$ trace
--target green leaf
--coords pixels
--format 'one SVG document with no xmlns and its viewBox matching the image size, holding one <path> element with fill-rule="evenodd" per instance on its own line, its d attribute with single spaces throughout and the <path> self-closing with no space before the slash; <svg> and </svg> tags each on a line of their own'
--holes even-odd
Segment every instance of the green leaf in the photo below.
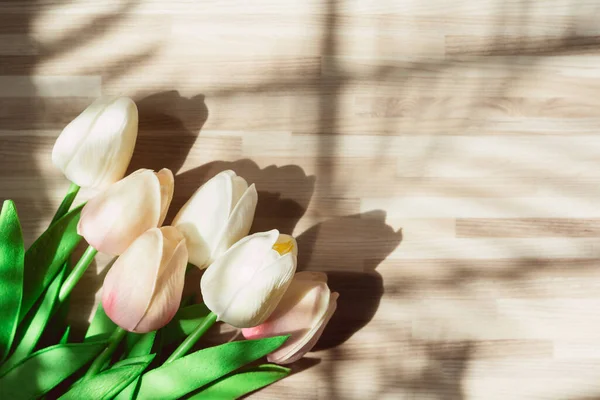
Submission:
<svg viewBox="0 0 600 400">
<path fill-rule="evenodd" d="M 184 307 L 180 309 L 169 323 L 161 330 L 162 340 L 165 345 L 173 344 L 182 340 L 194 331 L 194 330 L 210 312 L 204 303 Z"/>
<path fill-rule="evenodd" d="M 54 224 L 54 223 L 68 212 L 81 187 L 74 183 L 71 183 L 65 196 L 62 201 L 53 218 L 50 225 Z"/>
<path fill-rule="evenodd" d="M 69 326 L 67 326 L 67 327 L 59 342 L 59 344 L 64 344 L 68 343 L 70 332 L 71 327 Z"/>
<path fill-rule="evenodd" d="M 127 332 L 124 342 L 124 349 L 122 359 L 134 357 L 141 355 L 145 355 L 150 354 L 156 335 L 156 331 L 152 331 L 144 334 L 135 333 L 131 332 Z"/>
<path fill-rule="evenodd" d="M 197 393 L 187 397 L 186 400 L 233 400 L 269 385 L 279 380 L 284 378 L 290 374 L 291 369 L 271 364 L 265 364 L 255 367 L 249 368 L 246 370 L 226 376 L 207 386 Z"/>
<path fill-rule="evenodd" d="M 42 345 L 44 347 L 52 345 L 58 342 L 64 333 L 68 326 L 68 317 L 71 300 L 70 296 L 61 301 L 57 297 L 55 305 L 50 318 L 47 323 L 47 327 L 39 341 L 38 346 Z M 66 279 L 72 270 L 70 260 L 65 261 L 65 279 L 63 279 L 63 284 L 66 280 Z M 61 288 L 62 290 L 62 283 Z"/>
<path fill-rule="evenodd" d="M 152 331 L 140 336 L 135 344 L 131 348 L 127 355 L 126 354 L 127 359 L 115 364 L 115 366 L 130 360 L 135 360 L 148 354 L 151 352 L 156 336 L 156 331 Z M 129 400 L 134 399 L 138 389 L 139 389 L 139 383 L 140 377 L 138 376 L 123 390 L 114 398 L 117 400 Z"/>
<path fill-rule="evenodd" d="M 254 340 L 249 340 L 227 343 L 222 345 L 201 350 L 164 365 L 143 375 L 138 397 L 142 399 L 149 398 L 176 399 L 220 378 L 229 373 L 272 352 L 282 345 L 290 335 Z"/>
<path fill-rule="evenodd" d="M 99 303 L 91 323 L 86 332 L 84 341 L 87 341 L 101 339 L 107 339 L 118 326 L 108 317 L 104 311 L 101 303 Z"/>
<path fill-rule="evenodd" d="M 143 356 L 150 354 L 156 335 L 156 331 L 154 331 L 143 334 L 131 349 L 127 356 L 129 358 Z"/>
<path fill-rule="evenodd" d="M 32 245 L 25 254 L 25 264 L 23 294 L 19 320 L 21 322 L 38 298 L 50 284 L 64 263 L 68 259 L 75 248 L 79 243 L 82 237 L 77 234 L 77 226 L 83 204 L 68 213 L 47 229 Z"/>
<path fill-rule="evenodd" d="M 4 360 L 9 353 L 16 331 L 23 292 L 24 258 L 24 248 L 21 228 L 14 202 L 10 200 L 5 200 L 0 213 L 0 325 L 0 361 Z"/>
<path fill-rule="evenodd" d="M 106 342 L 93 342 L 89 343 L 58 345 L 43 349 L 33 354 L 15 366 L 0 378 L 0 398 L 14 400 L 35 398 L 43 395 L 82 367 L 100 353 L 106 346 Z"/>
<path fill-rule="evenodd" d="M 153 359 L 155 355 L 149 355 L 136 359 L 140 361 L 131 363 L 112 366 L 112 368 L 92 377 L 73 386 L 69 391 L 58 399 L 67 400 L 92 399 L 97 400 L 111 399 L 122 390 L 126 387 L 144 371 Z"/>
<path fill-rule="evenodd" d="M 65 264 L 62 269 L 51 284 L 38 304 L 33 312 L 30 312 L 22 323 L 17 333 L 16 346 L 12 354 L 0 368 L 0 375 L 29 355 L 35 348 L 38 343 L 40 338 L 46 327 L 53 310 L 55 303 L 67 269 Z"/>
<path fill-rule="evenodd" d="M 110 368 L 116 368 L 133 364 L 140 363 L 150 362 L 155 358 L 156 354 L 149 354 L 147 355 L 140 356 L 129 358 L 117 362 Z"/>
<path fill-rule="evenodd" d="M 134 347 L 144 334 L 142 334 L 131 332 L 127 332 L 125 337 L 123 341 L 123 347 L 122 354 L 120 359 L 123 359 L 128 358 L 128 355 Z"/>
</svg>

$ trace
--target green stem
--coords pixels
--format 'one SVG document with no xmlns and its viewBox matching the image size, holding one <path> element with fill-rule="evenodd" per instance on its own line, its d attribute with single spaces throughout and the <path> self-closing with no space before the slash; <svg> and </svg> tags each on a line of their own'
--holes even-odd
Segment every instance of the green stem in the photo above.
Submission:
<svg viewBox="0 0 600 400">
<path fill-rule="evenodd" d="M 109 339 L 107 347 L 100 354 L 93 362 L 88 370 L 82 380 L 88 379 L 99 373 L 103 368 L 106 363 L 111 357 L 121 341 L 125 336 L 127 332 L 123 328 L 117 327 L 113 332 Z"/>
<path fill-rule="evenodd" d="M 193 346 L 216 321 L 218 316 L 211 311 L 204 319 L 196 328 L 181 344 L 171 355 L 165 362 L 165 364 L 176 360 L 184 356 Z"/>
<path fill-rule="evenodd" d="M 68 276 L 62 285 L 58 297 L 58 304 L 63 303 L 65 299 L 69 296 L 74 287 L 83 275 L 90 264 L 94 258 L 98 251 L 94 248 L 90 246 L 88 247 Z"/>
<path fill-rule="evenodd" d="M 50 224 L 51 225 L 59 219 L 68 212 L 72 204 L 81 187 L 74 183 L 71 183 L 67 192 L 55 214 Z"/>
</svg>

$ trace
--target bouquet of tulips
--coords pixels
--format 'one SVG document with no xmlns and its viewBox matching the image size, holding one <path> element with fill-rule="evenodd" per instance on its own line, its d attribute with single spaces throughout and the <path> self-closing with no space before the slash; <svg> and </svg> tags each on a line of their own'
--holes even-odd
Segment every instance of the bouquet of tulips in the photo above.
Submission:
<svg viewBox="0 0 600 400">
<path fill-rule="evenodd" d="M 172 171 L 140 169 L 124 177 L 135 147 L 138 128 L 138 110 L 131 98 L 99 98 L 63 129 L 53 148 L 52 161 L 72 183 L 47 230 L 25 251 L 17 209 L 11 200 L 4 201 L 0 215 L 0 399 L 58 398 L 63 399 L 232 399 L 256 390 L 287 376 L 291 370 L 279 365 L 292 363 L 311 350 L 335 310 L 338 295 L 329 290 L 325 273 L 296 272 L 298 248 L 294 237 L 273 230 L 249 235 L 258 199 L 257 189 L 232 171 L 222 171 L 201 186 L 176 215 L 171 226 L 162 226 L 175 190 Z M 69 295 L 99 251 L 116 258 L 104 280 L 101 303 L 96 310 L 84 338 L 74 342 L 64 317 L 69 305 Z M 218 346 L 198 349 L 195 342 L 218 321 L 240 329 L 245 340 L 233 340 Z M 182 296 L 186 273 L 196 268 L 203 270 L 200 287 L 203 303 L 193 304 Z M 71 208 L 80 187 L 96 189 L 97 194 L 86 203 Z M 69 259 L 83 237 L 88 248 L 72 267 Z"/>
</svg>

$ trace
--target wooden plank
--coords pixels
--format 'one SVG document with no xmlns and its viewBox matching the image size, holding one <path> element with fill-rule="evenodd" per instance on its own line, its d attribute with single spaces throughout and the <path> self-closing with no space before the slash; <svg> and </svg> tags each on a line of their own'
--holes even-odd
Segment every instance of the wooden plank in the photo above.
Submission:
<svg viewBox="0 0 600 400">
<path fill-rule="evenodd" d="M 456 222 L 456 231 L 457 237 L 465 238 L 472 237 L 596 237 L 600 236 L 600 220 L 594 219 L 536 219 L 525 218 L 521 219 L 458 219 Z"/>
</svg>

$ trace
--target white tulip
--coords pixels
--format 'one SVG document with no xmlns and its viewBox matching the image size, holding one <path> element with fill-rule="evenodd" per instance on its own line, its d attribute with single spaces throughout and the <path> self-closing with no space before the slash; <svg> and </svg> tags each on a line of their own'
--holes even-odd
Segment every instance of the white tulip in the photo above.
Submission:
<svg viewBox="0 0 600 400">
<path fill-rule="evenodd" d="M 260 324 L 266 320 L 276 308 L 292 279 L 296 268 L 297 245 L 295 239 L 287 235 L 280 235 L 276 229 L 266 232 L 256 233 L 239 241 L 207 268 L 201 280 L 201 289 L 204 301 L 207 307 L 216 314 L 218 319 L 238 328 L 252 327 Z"/>
<path fill-rule="evenodd" d="M 257 192 L 254 184 L 250 185 L 241 177 L 237 176 L 233 171 L 227 170 L 218 174 L 201 186 L 181 209 L 174 219 L 172 224 L 180 230 L 186 239 L 190 262 L 200 268 L 205 268 L 226 251 L 235 243 L 248 234 L 252 224 L 257 203 Z"/>
<path fill-rule="evenodd" d="M 104 188 L 124 177 L 133 153 L 138 133 L 138 112 L 135 103 L 127 97 L 114 98 L 100 97 L 65 127 L 55 143 L 52 154 L 52 161 L 55 166 L 60 169 L 69 180 L 82 187 Z"/>
</svg>

